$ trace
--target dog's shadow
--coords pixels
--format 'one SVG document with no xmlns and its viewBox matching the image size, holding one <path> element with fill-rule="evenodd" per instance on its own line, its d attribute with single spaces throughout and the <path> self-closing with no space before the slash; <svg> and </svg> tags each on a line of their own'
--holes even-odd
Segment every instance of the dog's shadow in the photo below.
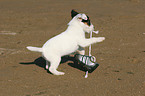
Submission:
<svg viewBox="0 0 145 96">
<path fill-rule="evenodd" d="M 87 71 L 82 67 L 84 66 L 81 66 L 75 58 L 70 56 L 64 56 L 60 58 L 62 59 L 61 60 L 60 64 L 61 64 L 65 63 L 69 61 L 74 61 L 72 63 L 68 63 L 68 65 L 76 69 L 78 69 L 82 71 Z M 46 61 L 43 57 L 39 57 L 37 58 L 32 62 L 20 62 L 19 64 L 27 65 L 31 65 L 34 64 L 42 68 L 44 68 L 45 71 L 46 69 Z M 51 74 L 48 69 L 47 72 Z"/>
</svg>

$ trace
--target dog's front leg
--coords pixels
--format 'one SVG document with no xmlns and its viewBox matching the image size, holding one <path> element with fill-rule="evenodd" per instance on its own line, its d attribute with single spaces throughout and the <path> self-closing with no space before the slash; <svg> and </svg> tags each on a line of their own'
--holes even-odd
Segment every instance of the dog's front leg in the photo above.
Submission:
<svg viewBox="0 0 145 96">
<path fill-rule="evenodd" d="M 105 37 L 92 37 L 94 38 L 86 39 L 85 38 L 80 40 L 79 45 L 82 47 L 86 47 L 90 45 L 98 42 L 103 42 L 101 41 L 105 40 Z"/>
</svg>

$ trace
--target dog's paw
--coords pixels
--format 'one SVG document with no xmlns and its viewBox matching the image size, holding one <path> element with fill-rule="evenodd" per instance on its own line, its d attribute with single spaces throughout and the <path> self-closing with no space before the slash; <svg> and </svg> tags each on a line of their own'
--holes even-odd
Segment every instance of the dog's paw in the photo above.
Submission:
<svg viewBox="0 0 145 96">
<path fill-rule="evenodd" d="M 52 74 L 56 75 L 64 75 L 66 73 L 62 72 L 59 72 L 55 73 Z"/>
<path fill-rule="evenodd" d="M 97 37 L 97 41 L 95 42 L 101 42 L 105 40 L 105 37 Z"/>
<path fill-rule="evenodd" d="M 105 40 L 105 37 L 94 37 L 92 38 L 91 39 L 93 43 L 101 42 Z"/>
<path fill-rule="evenodd" d="M 59 72 L 59 75 L 64 75 L 66 73 L 63 72 Z"/>
<path fill-rule="evenodd" d="M 98 38 L 94 37 L 92 38 L 91 39 L 92 44 L 93 43 L 97 43 Z"/>
</svg>

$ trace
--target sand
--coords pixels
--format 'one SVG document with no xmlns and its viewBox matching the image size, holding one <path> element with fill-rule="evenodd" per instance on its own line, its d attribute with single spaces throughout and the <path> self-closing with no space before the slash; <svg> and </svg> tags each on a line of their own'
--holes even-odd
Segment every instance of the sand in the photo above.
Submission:
<svg viewBox="0 0 145 96">
<path fill-rule="evenodd" d="M 0 96 L 145 96 L 145 55 L 145 0 L 0 0 Z M 81 70 L 75 66 L 73 61 L 69 60 L 61 63 L 58 70 L 65 72 L 65 76 L 55 76 L 46 71 L 44 67 L 45 65 L 45 60 L 41 56 L 41 54 L 29 51 L 25 47 L 29 45 L 41 47 L 47 40 L 63 31 L 67 28 L 67 23 L 71 20 L 70 11 L 75 8 L 79 12 L 83 12 L 87 14 L 90 18 L 95 27 L 95 30 L 99 30 L 100 32 L 98 35 L 94 34 L 92 35 L 97 37 L 102 36 L 106 37 L 106 40 L 104 42 L 92 45 L 92 55 L 96 57 L 97 61 L 100 65 L 93 73 L 91 73 L 87 79 L 84 78 L 85 72 Z M 87 33 L 86 36 L 90 36 Z M 85 49 L 88 51 L 88 48 Z"/>
</svg>

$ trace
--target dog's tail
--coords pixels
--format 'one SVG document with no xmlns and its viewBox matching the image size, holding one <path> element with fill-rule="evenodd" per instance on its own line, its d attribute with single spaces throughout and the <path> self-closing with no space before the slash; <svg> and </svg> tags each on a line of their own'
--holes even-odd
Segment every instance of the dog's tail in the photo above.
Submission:
<svg viewBox="0 0 145 96">
<path fill-rule="evenodd" d="M 26 48 L 31 51 L 38 52 L 42 52 L 42 48 L 37 47 L 27 46 Z"/>
</svg>

